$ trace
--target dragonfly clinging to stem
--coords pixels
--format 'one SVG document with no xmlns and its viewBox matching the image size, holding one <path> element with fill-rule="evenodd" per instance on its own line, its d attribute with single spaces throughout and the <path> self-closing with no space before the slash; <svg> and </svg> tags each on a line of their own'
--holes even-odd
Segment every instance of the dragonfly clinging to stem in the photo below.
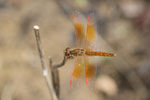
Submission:
<svg viewBox="0 0 150 100">
<path fill-rule="evenodd" d="M 85 18 L 79 14 L 76 17 L 73 13 L 72 17 L 75 31 L 77 44 L 77 48 L 66 48 L 65 52 L 65 56 L 69 59 L 71 59 L 76 58 L 75 63 L 74 72 L 73 70 L 72 76 L 70 80 L 70 84 L 72 84 L 72 79 L 74 78 L 78 79 L 82 77 L 83 76 L 85 76 L 85 82 L 87 85 L 87 80 L 93 78 L 95 76 L 96 70 L 96 66 L 90 61 L 89 57 L 94 56 L 103 56 L 112 57 L 117 55 L 113 53 L 109 53 L 100 51 L 94 51 L 92 47 L 91 48 L 92 43 L 96 38 L 96 31 L 94 27 L 94 25 L 92 21 L 89 16 L 87 17 L 86 21 L 86 25 L 83 23 L 82 23 Z M 83 74 L 84 73 L 86 74 Z"/>
</svg>

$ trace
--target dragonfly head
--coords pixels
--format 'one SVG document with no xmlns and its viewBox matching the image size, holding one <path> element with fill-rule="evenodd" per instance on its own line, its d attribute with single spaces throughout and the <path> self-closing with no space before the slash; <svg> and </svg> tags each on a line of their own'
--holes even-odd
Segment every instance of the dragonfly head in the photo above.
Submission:
<svg viewBox="0 0 150 100">
<path fill-rule="evenodd" d="M 68 46 L 65 50 L 65 56 L 69 59 L 73 59 L 74 57 L 72 53 L 72 51 Z"/>
</svg>

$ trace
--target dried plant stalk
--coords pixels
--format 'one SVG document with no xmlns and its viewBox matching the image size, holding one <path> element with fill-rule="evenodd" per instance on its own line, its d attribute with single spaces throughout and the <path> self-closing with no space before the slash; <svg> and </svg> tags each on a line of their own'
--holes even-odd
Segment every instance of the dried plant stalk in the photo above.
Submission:
<svg viewBox="0 0 150 100">
<path fill-rule="evenodd" d="M 59 100 L 60 89 L 59 78 L 59 73 L 57 68 L 58 68 L 64 65 L 66 61 L 66 58 L 64 54 L 64 58 L 63 61 L 59 64 L 52 65 L 54 64 L 52 64 L 52 60 L 51 56 L 49 60 L 50 66 L 50 70 L 48 70 L 48 67 L 46 65 L 43 52 L 42 50 L 40 36 L 39 30 L 39 26 L 34 26 L 34 27 L 36 42 L 37 47 L 40 58 L 41 63 L 44 77 L 45 77 L 45 80 L 47 84 L 51 97 L 52 100 Z"/>
</svg>

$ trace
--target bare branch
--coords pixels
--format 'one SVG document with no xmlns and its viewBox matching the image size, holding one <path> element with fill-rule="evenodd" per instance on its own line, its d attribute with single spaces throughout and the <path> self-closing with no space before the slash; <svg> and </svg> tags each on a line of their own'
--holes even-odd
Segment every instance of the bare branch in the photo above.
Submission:
<svg viewBox="0 0 150 100">
<path fill-rule="evenodd" d="M 50 56 L 49 60 L 51 72 L 52 80 L 55 91 L 56 94 L 59 99 L 59 97 L 60 91 L 59 93 L 60 89 L 60 86 L 59 81 L 60 83 L 59 77 L 59 73 L 58 69 L 53 68 L 52 63 L 52 58 Z"/>
<path fill-rule="evenodd" d="M 44 57 L 41 46 L 40 35 L 39 30 L 39 26 L 34 26 L 34 28 L 36 40 L 37 47 L 39 54 L 42 66 L 43 74 L 45 78 L 45 80 L 47 84 L 49 90 L 52 100 L 58 100 L 58 98 L 55 91 L 53 84 L 52 80 L 53 81 L 52 77 L 54 76 L 50 76 L 50 72 L 49 72 L 45 62 Z M 52 72 L 55 72 L 53 71 L 52 70 L 51 68 L 51 71 Z"/>
<path fill-rule="evenodd" d="M 59 98 L 60 91 L 59 93 L 60 89 L 59 80 L 59 72 L 57 68 L 61 67 L 62 66 L 66 63 L 67 60 L 65 55 L 64 53 L 64 57 L 61 63 L 59 64 L 54 64 L 52 63 L 52 59 L 50 56 L 49 61 L 51 72 L 52 80 L 55 91 L 58 98 Z"/>
<path fill-rule="evenodd" d="M 56 69 L 64 65 L 65 65 L 65 64 L 67 60 L 67 59 L 64 53 L 64 57 L 61 63 L 59 64 L 52 65 L 53 69 Z"/>
</svg>

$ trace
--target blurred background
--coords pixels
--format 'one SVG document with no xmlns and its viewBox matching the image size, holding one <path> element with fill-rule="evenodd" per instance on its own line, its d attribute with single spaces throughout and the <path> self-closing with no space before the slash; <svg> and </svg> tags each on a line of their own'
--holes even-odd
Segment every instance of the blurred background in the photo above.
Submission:
<svg viewBox="0 0 150 100">
<path fill-rule="evenodd" d="M 70 46 L 75 47 L 75 36 L 71 16 L 74 11 L 77 10 L 86 15 L 87 15 L 94 11 L 94 16 L 96 21 L 97 31 L 100 38 L 100 43 L 97 44 L 105 50 L 116 53 L 118 57 L 110 58 L 100 57 L 99 66 L 97 69 L 97 76 L 94 84 L 94 89 L 91 89 L 83 83 L 76 87 L 70 88 L 69 82 L 73 68 L 73 61 L 68 61 L 65 66 L 59 68 L 60 80 L 60 99 L 63 100 L 129 100 L 150 100 L 150 50 L 149 46 L 150 42 L 150 0 L 0 0 L 0 100 L 51 100 L 49 92 L 42 73 L 42 70 L 36 46 L 33 28 L 33 25 L 39 25 L 41 34 L 42 44 L 48 62 L 48 56 L 52 56 L 54 62 L 60 62 L 63 58 L 63 54 L 66 47 Z"/>
</svg>

